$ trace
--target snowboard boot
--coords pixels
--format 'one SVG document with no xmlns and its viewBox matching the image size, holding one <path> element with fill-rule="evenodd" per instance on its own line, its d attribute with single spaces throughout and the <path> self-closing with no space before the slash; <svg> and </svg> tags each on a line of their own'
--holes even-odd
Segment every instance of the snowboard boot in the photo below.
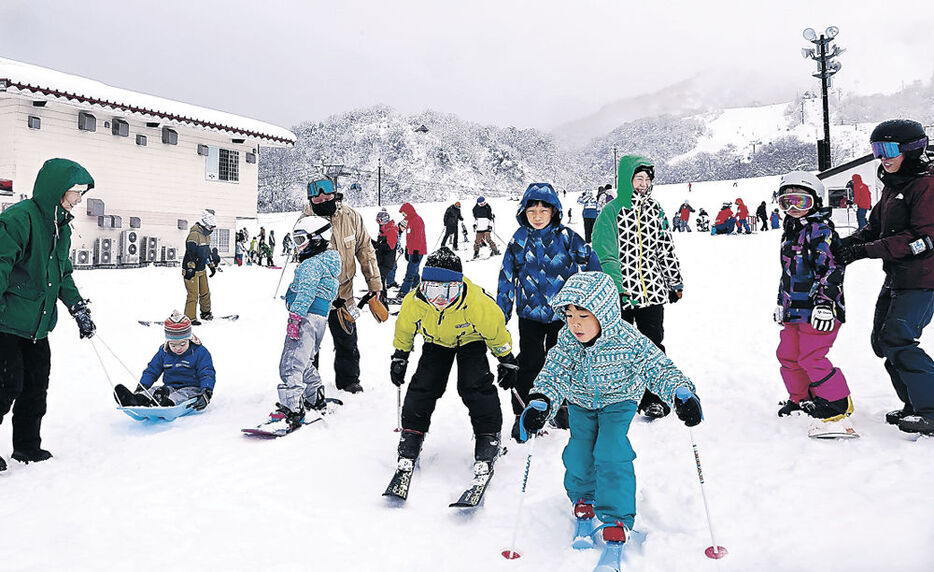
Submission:
<svg viewBox="0 0 934 572">
<path fill-rule="evenodd" d="M 827 422 L 835 422 L 851 415 L 853 411 L 852 399 L 849 396 L 832 402 L 820 397 L 815 397 L 811 400 L 801 402 L 800 406 L 809 416 Z"/>
<path fill-rule="evenodd" d="M 475 461 L 483 461 L 491 464 L 497 459 L 501 452 L 500 443 L 500 435 L 498 434 L 480 434 L 475 436 Z"/>
<path fill-rule="evenodd" d="M 898 428 L 902 431 L 908 433 L 918 433 L 931 436 L 934 436 L 934 419 L 919 415 L 909 415 L 901 419 L 898 424 Z"/>
<path fill-rule="evenodd" d="M 801 411 L 801 407 L 798 403 L 791 400 L 786 401 L 778 403 L 781 406 L 778 412 L 778 417 L 790 416 L 794 412 Z"/>
<path fill-rule="evenodd" d="M 902 409 L 890 411 L 885 414 L 885 420 L 887 424 L 898 425 L 901 420 L 908 416 L 914 415 L 913 407 L 909 404 L 905 404 Z"/>
<path fill-rule="evenodd" d="M 313 399 L 306 398 L 303 402 L 305 411 L 315 411 L 321 414 L 326 413 L 327 407 L 327 402 L 325 396 L 325 388 L 322 386 L 317 389 Z"/>
<path fill-rule="evenodd" d="M 210 321 L 214 319 L 212 312 L 208 311 L 206 312 L 201 312 L 200 316 L 201 320 L 206 321 Z"/>
<path fill-rule="evenodd" d="M 359 382 L 354 382 L 343 388 L 343 391 L 353 394 L 360 393 L 364 391 L 362 387 Z"/>
<path fill-rule="evenodd" d="M 300 427 L 304 421 L 304 410 L 294 411 L 276 402 L 276 410 L 269 415 L 268 425 L 276 425 L 269 429 L 277 429 L 281 424 L 281 428 L 289 432 Z"/>
<path fill-rule="evenodd" d="M 33 462 L 41 462 L 52 458 L 52 455 L 49 451 L 39 448 L 31 450 L 14 450 L 11 458 L 19 462 L 26 464 Z"/>
</svg>

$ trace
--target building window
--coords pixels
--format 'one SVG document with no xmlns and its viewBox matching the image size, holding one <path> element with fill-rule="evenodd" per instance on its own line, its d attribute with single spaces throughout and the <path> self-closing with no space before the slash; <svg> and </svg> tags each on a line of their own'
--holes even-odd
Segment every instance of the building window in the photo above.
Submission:
<svg viewBox="0 0 934 572">
<path fill-rule="evenodd" d="M 93 114 L 86 112 L 79 112 L 78 119 L 78 129 L 80 130 L 92 132 L 96 131 L 96 118 Z"/>
<path fill-rule="evenodd" d="M 213 181 L 239 182 L 239 152 L 220 148 L 209 145 L 206 163 L 206 180 Z"/>
<path fill-rule="evenodd" d="M 217 248 L 219 253 L 221 252 L 228 253 L 230 250 L 230 229 L 223 229 L 217 228 L 211 233 L 210 244 L 211 248 Z"/>
<path fill-rule="evenodd" d="M 41 119 L 36 116 L 28 116 L 27 124 L 30 129 L 41 129 Z"/>
<path fill-rule="evenodd" d="M 162 143 L 172 145 L 177 145 L 178 141 L 178 135 L 176 131 L 167 127 L 162 129 Z"/>
<path fill-rule="evenodd" d="M 148 140 L 147 136 L 139 134 L 136 137 L 136 144 L 139 146 L 147 146 Z"/>
<path fill-rule="evenodd" d="M 116 136 L 124 137 L 128 137 L 129 133 L 129 125 L 127 121 L 118 118 L 114 118 L 112 124 L 112 134 Z"/>
</svg>

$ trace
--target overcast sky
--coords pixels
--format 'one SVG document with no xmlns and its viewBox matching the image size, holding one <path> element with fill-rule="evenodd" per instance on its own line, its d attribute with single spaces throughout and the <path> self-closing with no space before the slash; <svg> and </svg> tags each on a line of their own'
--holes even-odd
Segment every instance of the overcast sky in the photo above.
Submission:
<svg viewBox="0 0 934 572">
<path fill-rule="evenodd" d="M 469 1 L 373 0 L 295 1 L 183 0 L 95 0 L 91 2 L 28 0 L 1 0 L 0 5 L 0 56 L 95 79 L 112 85 L 253 117 L 286 127 L 305 120 L 320 120 L 332 114 L 382 102 L 408 113 L 432 108 L 478 122 L 548 129 L 589 114 L 618 99 L 654 91 L 701 73 L 734 73 L 738 79 L 755 67 L 802 90 L 818 87 L 813 63 L 802 59 L 800 49 L 811 45 L 800 34 L 805 27 L 839 26 L 838 44 L 846 48 L 836 86 L 854 93 L 890 92 L 915 79 L 930 81 L 934 70 L 934 10 L 928 2 L 886 4 L 861 0 L 842 2 L 787 0 L 765 3 L 746 0 L 666 1 L 527 0 Z M 909 13 L 911 4 L 925 7 Z"/>
</svg>

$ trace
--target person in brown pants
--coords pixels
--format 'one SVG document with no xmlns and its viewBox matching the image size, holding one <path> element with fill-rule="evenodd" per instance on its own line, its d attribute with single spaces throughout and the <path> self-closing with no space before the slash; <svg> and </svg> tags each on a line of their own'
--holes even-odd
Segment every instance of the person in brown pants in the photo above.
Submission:
<svg viewBox="0 0 934 572">
<path fill-rule="evenodd" d="M 200 316 L 202 320 L 209 320 L 213 319 L 208 281 L 207 268 L 210 268 L 212 277 L 215 272 L 215 265 L 211 255 L 210 244 L 210 235 L 216 226 L 215 212 L 211 209 L 205 209 L 202 214 L 201 220 L 193 225 L 186 240 L 186 248 L 182 266 L 184 282 L 187 294 L 185 309 L 185 314 L 194 325 L 199 325 L 197 310 L 200 303 L 201 311 Z"/>
</svg>

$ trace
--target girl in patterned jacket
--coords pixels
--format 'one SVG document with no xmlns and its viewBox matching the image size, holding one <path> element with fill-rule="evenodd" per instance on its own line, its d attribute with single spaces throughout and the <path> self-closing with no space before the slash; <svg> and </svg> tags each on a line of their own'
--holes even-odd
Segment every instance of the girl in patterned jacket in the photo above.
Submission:
<svg viewBox="0 0 934 572">
<path fill-rule="evenodd" d="M 601 271 L 599 260 L 590 246 L 576 232 L 561 224 L 562 205 L 553 187 L 547 183 L 532 183 L 527 189 L 520 203 L 516 217 L 520 224 L 506 248 L 498 283 L 497 304 L 502 310 L 508 323 L 515 303 L 519 332 L 518 374 L 515 385 L 517 396 L 513 394 L 512 405 L 516 416 L 512 431 L 513 438 L 518 438 L 518 418 L 528 400 L 529 391 L 544 362 L 547 351 L 554 346 L 563 323 L 551 308 L 550 302 L 569 277 L 581 269 Z M 567 429 L 567 409 L 563 406 L 556 417 L 556 426 Z"/>
<path fill-rule="evenodd" d="M 794 171 L 785 175 L 780 182 L 778 199 L 780 208 L 786 212 L 781 248 L 782 276 L 774 319 L 783 326 L 777 351 L 781 374 L 790 398 L 781 404 L 778 415 L 785 416 L 802 409 L 813 417 L 827 423 L 839 421 L 850 415 L 853 410 L 850 392 L 843 374 L 826 357 L 845 318 L 843 289 L 844 267 L 836 262 L 830 247 L 840 240 L 830 219 L 830 209 L 822 209 L 823 183 L 813 174 L 801 171 Z M 815 427 L 811 433 L 821 432 Z"/>
<path fill-rule="evenodd" d="M 289 315 L 285 340 L 279 366 L 278 402 L 263 429 L 270 432 L 280 431 L 286 433 L 299 427 L 304 420 L 306 410 L 323 411 L 326 406 L 324 387 L 320 375 L 313 362 L 328 326 L 328 314 L 338 294 L 341 259 L 339 253 L 330 247 L 331 224 L 328 218 L 313 216 L 302 219 L 292 233 L 299 263 L 285 297 Z"/>
<path fill-rule="evenodd" d="M 647 159 L 634 155 L 621 157 L 618 168 L 618 196 L 601 211 L 594 227 L 593 247 L 598 256 L 604 271 L 614 280 L 619 293 L 623 319 L 633 324 L 664 353 L 664 304 L 677 302 L 682 296 L 682 278 L 667 219 L 661 207 L 651 196 L 654 167 Z M 670 413 L 669 405 L 648 391 L 639 405 L 639 410 L 651 418 L 663 417 Z"/>
<path fill-rule="evenodd" d="M 562 457 L 566 469 L 564 484 L 579 524 L 589 524 L 595 515 L 603 523 L 602 532 L 609 548 L 620 548 L 633 524 L 636 513 L 635 494 L 634 453 L 627 434 L 639 400 L 647 388 L 675 406 L 677 414 L 689 427 L 701 423 L 702 413 L 693 383 L 647 338 L 621 318 L 618 293 L 609 275 L 600 272 L 580 272 L 570 277 L 552 301 L 552 307 L 568 324 L 561 331 L 557 345 L 551 350 L 530 394 L 531 403 L 523 414 L 521 441 L 538 431 L 555 411 L 555 405 L 566 399 L 569 405 L 570 438 Z M 591 533 L 589 525 L 582 530 Z"/>
</svg>

